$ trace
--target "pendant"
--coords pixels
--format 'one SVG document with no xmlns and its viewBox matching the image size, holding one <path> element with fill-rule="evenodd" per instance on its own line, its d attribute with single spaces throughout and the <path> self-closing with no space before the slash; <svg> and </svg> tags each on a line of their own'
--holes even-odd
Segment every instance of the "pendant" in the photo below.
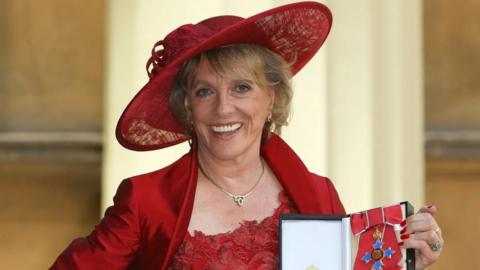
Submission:
<svg viewBox="0 0 480 270">
<path fill-rule="evenodd" d="M 239 195 L 235 195 L 232 197 L 235 203 L 239 206 L 243 206 L 243 204 L 245 200 L 245 196 Z"/>
</svg>

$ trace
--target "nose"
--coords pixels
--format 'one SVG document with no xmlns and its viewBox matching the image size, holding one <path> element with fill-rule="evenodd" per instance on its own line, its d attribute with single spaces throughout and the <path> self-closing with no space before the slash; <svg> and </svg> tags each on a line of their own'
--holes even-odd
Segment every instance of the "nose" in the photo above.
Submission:
<svg viewBox="0 0 480 270">
<path fill-rule="evenodd" d="M 234 110 L 234 106 L 233 99 L 228 93 L 228 91 L 219 91 L 219 94 L 217 95 L 216 110 L 219 116 L 227 116 L 231 114 Z"/>
</svg>

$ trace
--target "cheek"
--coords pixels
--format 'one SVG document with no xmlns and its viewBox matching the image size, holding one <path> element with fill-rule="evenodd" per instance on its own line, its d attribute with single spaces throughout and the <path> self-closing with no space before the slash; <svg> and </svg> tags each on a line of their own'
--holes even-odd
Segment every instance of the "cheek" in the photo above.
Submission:
<svg viewBox="0 0 480 270">
<path fill-rule="evenodd" d="M 267 103 L 263 102 L 252 102 L 255 104 L 250 104 L 247 113 L 250 119 L 252 125 L 258 128 L 263 128 L 264 122 L 265 124 L 266 119 L 270 113 L 270 110 Z"/>
<path fill-rule="evenodd" d="M 266 94 L 260 98 L 258 100 L 258 116 L 262 118 L 264 119 L 262 121 L 266 120 L 266 118 L 272 113 L 274 101 L 273 90 L 272 93 Z"/>
<path fill-rule="evenodd" d="M 209 107 L 211 106 L 205 106 L 205 104 L 192 102 L 191 104 L 190 102 L 190 111 L 192 119 L 192 120 L 197 121 L 201 121 L 201 120 L 206 118 L 209 114 Z"/>
</svg>

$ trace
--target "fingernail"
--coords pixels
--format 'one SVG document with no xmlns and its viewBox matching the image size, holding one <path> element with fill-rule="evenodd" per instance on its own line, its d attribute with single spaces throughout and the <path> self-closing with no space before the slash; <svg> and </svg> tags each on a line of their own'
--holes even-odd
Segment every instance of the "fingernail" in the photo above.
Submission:
<svg viewBox="0 0 480 270">
<path fill-rule="evenodd" d="M 406 225 L 406 220 L 404 220 L 399 224 L 403 227 Z"/>
<path fill-rule="evenodd" d="M 401 235 L 400 238 L 403 239 L 408 239 L 410 236 L 410 234 L 403 234 L 405 235 Z"/>
<path fill-rule="evenodd" d="M 399 246 L 403 246 L 404 242 L 402 241 L 400 242 L 398 242 L 398 244 Z"/>
<path fill-rule="evenodd" d="M 400 234 L 404 234 L 405 233 L 407 228 L 406 227 L 404 228 L 400 231 Z"/>
</svg>

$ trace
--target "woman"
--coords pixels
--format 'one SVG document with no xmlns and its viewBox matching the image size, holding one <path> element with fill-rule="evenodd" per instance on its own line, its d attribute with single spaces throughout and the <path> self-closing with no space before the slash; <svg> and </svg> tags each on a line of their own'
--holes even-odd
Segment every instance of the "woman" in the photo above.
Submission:
<svg viewBox="0 0 480 270">
<path fill-rule="evenodd" d="M 107 211 L 102 221 L 89 236 L 75 240 L 56 261 L 51 269 L 276 269 L 278 264 L 278 217 L 280 213 L 331 214 L 345 214 L 344 209 L 330 180 L 310 173 L 293 151 L 273 131 L 279 133 L 287 121 L 292 93 L 289 82 L 290 77 L 299 71 L 318 50 L 324 41 L 330 29 L 331 15 L 328 9 L 319 3 L 307 2 L 282 6 L 245 19 L 232 16 L 223 16 L 211 18 L 194 25 L 181 26 L 155 45 L 147 65 L 150 80 L 125 109 L 117 127 L 117 137 L 120 143 L 127 148 L 140 151 L 159 149 L 190 139 L 191 151 L 171 165 L 158 171 L 124 180 L 119 187 L 112 206 Z M 422 212 L 410 218 L 404 232 L 404 247 L 417 249 L 417 269 L 423 269 L 437 259 L 443 242 L 431 214 L 436 210 L 425 208 Z"/>
</svg>

